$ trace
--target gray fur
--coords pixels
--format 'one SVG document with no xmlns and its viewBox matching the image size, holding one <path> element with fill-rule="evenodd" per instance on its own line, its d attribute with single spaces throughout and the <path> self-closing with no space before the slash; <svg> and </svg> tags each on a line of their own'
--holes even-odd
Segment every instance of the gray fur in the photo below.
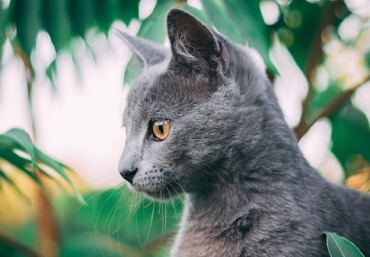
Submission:
<svg viewBox="0 0 370 257">
<path fill-rule="evenodd" d="M 356 191 L 327 182 L 308 164 L 298 147 L 295 137 L 285 122 L 272 88 L 263 72 L 258 69 L 245 49 L 232 43 L 182 10 L 171 10 L 167 20 L 172 52 L 163 48 L 156 62 L 150 62 L 131 87 L 124 116 L 124 124 L 127 130 L 127 137 L 119 168 L 122 175 L 133 174 L 132 184 L 133 188 L 155 198 L 163 199 L 185 191 L 187 201 L 183 219 L 172 252 L 172 256 L 187 257 L 246 256 L 311 256 L 315 257 L 329 256 L 326 248 L 324 232 L 331 231 L 346 237 L 357 245 L 366 256 L 370 256 L 370 198 Z M 148 133 L 149 122 L 159 119 L 171 120 L 171 129 L 168 138 L 163 141 L 154 141 Z M 137 53 L 143 55 L 135 44 L 130 44 Z M 134 39 L 127 35 L 123 35 L 129 42 Z"/>
</svg>

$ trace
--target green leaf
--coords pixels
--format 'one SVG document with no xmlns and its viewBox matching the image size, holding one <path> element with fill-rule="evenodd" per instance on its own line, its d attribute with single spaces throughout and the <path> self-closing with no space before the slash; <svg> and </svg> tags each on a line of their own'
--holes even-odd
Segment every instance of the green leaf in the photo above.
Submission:
<svg viewBox="0 0 370 257">
<path fill-rule="evenodd" d="M 364 256 L 355 244 L 354 244 L 345 238 L 337 235 L 336 233 L 326 232 L 326 241 L 327 247 L 331 257 L 364 257 Z"/>
<path fill-rule="evenodd" d="M 338 114 L 330 118 L 332 126 L 332 151 L 345 169 L 347 178 L 355 170 L 351 170 L 350 162 L 353 157 L 360 155 L 370 163 L 370 130 L 369 123 L 365 114 L 350 103 L 347 103 Z"/>
<path fill-rule="evenodd" d="M 20 146 L 20 148 L 30 155 L 31 158 L 32 168 L 34 170 L 36 166 L 36 157 L 35 148 L 30 137 L 29 136 L 24 130 L 18 128 L 14 128 L 1 135 L 1 137 L 6 137 L 13 141 L 16 144 Z"/>
<path fill-rule="evenodd" d="M 68 1 L 62 0 L 42 0 L 42 18 L 43 26 L 50 36 L 52 42 L 55 48 L 56 52 L 58 52 L 67 46 L 71 38 L 70 28 L 71 24 L 70 25 L 69 15 L 68 11 L 69 11 Z"/>
<path fill-rule="evenodd" d="M 0 62 L 2 59 L 2 47 L 5 41 L 6 35 L 6 22 L 7 10 L 4 10 L 3 7 L 3 3 L 4 2 L 0 1 Z"/>
<path fill-rule="evenodd" d="M 2 179 L 12 187 L 21 198 L 25 200 L 29 203 L 30 203 L 30 199 L 21 191 L 19 189 L 12 179 L 10 179 L 0 168 L 0 182 L 1 180 Z"/>
<path fill-rule="evenodd" d="M 36 43 L 36 39 L 37 35 L 41 28 L 40 16 L 41 8 L 41 4 L 40 0 L 13 0 L 9 3 L 12 5 L 9 10 L 12 10 L 11 19 L 12 23 L 15 23 L 17 31 L 16 38 L 21 48 L 25 53 L 29 60 L 32 51 Z"/>
<path fill-rule="evenodd" d="M 293 1 L 284 12 L 281 21 L 281 27 L 277 31 L 281 41 L 287 46 L 295 61 L 302 71 L 305 71 L 309 54 L 311 54 L 311 47 L 313 42 L 319 31 L 321 21 L 327 17 L 323 17 L 324 10 L 328 4 L 329 0 L 323 5 L 316 3 L 311 3 L 308 1 Z"/>
<path fill-rule="evenodd" d="M 370 69 L 370 48 L 364 55 L 365 63 L 368 69 Z"/>
<path fill-rule="evenodd" d="M 360 156 L 370 162 L 370 148 L 368 147 L 370 143 L 370 131 L 369 122 L 365 114 L 354 106 L 350 101 L 341 107 L 333 116 L 329 117 L 332 126 L 331 141 L 332 139 L 331 149 L 333 153 L 338 159 L 345 171 L 346 178 L 356 171 L 357 165 L 352 165 L 354 158 L 352 157 Z M 314 117 L 334 99 L 343 93 L 343 89 L 342 89 L 334 83 L 331 83 L 327 89 L 322 92 L 314 89 L 313 94 L 305 119 L 308 121 Z"/>
<path fill-rule="evenodd" d="M 96 14 L 96 21 L 98 26 L 100 30 L 107 34 L 113 22 L 118 19 L 123 21 L 127 26 L 132 19 L 138 19 L 139 13 L 139 8 L 138 8 L 140 0 L 95 0 L 95 7 L 97 11 Z"/>
<path fill-rule="evenodd" d="M 238 28 L 239 18 L 237 15 L 232 15 L 232 17 L 229 17 L 231 11 L 231 6 L 227 4 L 223 1 L 206 1 L 208 0 L 202 1 L 204 11 L 208 14 L 209 18 L 213 23 L 218 30 L 225 35 L 234 42 L 245 45 L 247 39 L 242 36 L 242 30 Z M 244 25 L 243 28 L 247 26 Z"/>
<path fill-rule="evenodd" d="M 313 90 L 313 94 L 311 102 L 309 104 L 305 119 L 309 120 L 311 119 L 328 104 L 336 97 L 342 93 L 343 93 L 343 89 L 338 86 L 337 83 L 330 83 L 328 87 L 325 91 L 321 91 L 317 90 L 314 86 Z"/>
<path fill-rule="evenodd" d="M 34 174 L 34 170 L 30 170 L 29 166 L 31 166 L 31 165 L 30 161 L 14 153 L 12 149 L 8 149 L 0 148 L 0 158 L 1 158 L 5 160 L 15 167 L 22 171 L 29 177 L 37 184 L 41 187 L 42 187 L 42 185 L 40 181 L 36 175 Z"/>
<path fill-rule="evenodd" d="M 53 91 L 55 92 L 57 91 L 56 84 L 56 78 L 57 70 L 56 59 L 55 59 L 49 64 L 50 65 L 46 68 L 45 73 L 49 80 L 52 86 Z"/>
<path fill-rule="evenodd" d="M 35 147 L 27 133 L 23 129 L 13 128 L 5 133 L 0 135 L 0 157 L 8 162 L 17 168 L 22 171 L 27 175 L 35 182 L 42 187 L 42 185 L 39 179 L 35 174 L 35 167 L 40 168 L 41 172 L 46 173 L 40 166 L 38 163 L 39 162 L 49 167 L 62 177 L 71 187 L 76 197 L 80 202 L 80 203 L 85 204 L 85 202 L 83 198 L 79 192 L 75 187 L 63 169 L 72 170 L 65 165 L 53 159 Z M 16 150 L 22 151 L 30 156 L 30 160 L 20 156 L 14 151 Z"/>
<path fill-rule="evenodd" d="M 89 231 L 99 234 L 103 234 L 109 236 L 112 240 L 116 240 L 133 249 L 141 249 L 153 242 L 160 241 L 163 237 L 174 234 L 181 217 L 182 207 L 182 202 L 180 198 L 174 199 L 170 202 L 155 202 L 138 195 L 130 190 L 126 186 L 119 189 L 112 189 L 105 191 L 96 191 L 85 195 L 88 205 L 79 208 L 78 214 L 74 207 L 62 206 L 62 202 L 56 205 L 59 211 L 63 211 L 64 215 L 69 221 L 67 228 L 74 228 L 64 232 L 72 235 L 83 234 Z"/>
<path fill-rule="evenodd" d="M 113 240 L 112 238 L 107 235 L 101 234 L 94 231 L 78 234 L 71 234 L 64 238 L 60 252 L 59 256 L 64 257 L 78 256 L 99 257 L 120 257 L 125 256 L 130 257 L 141 256 L 138 251 L 135 255 L 130 251 L 126 251 L 127 247 L 125 247 L 118 241 Z"/>
<path fill-rule="evenodd" d="M 159 0 L 156 5 L 151 15 L 143 21 L 140 29 L 138 33 L 138 36 L 160 43 L 163 43 L 166 35 L 166 15 L 169 9 L 173 7 L 174 3 L 179 2 L 178 0 Z"/>
<path fill-rule="evenodd" d="M 94 6 L 90 0 L 74 0 L 69 2 L 69 10 L 71 25 L 72 32 L 76 35 L 85 38 L 85 34 L 88 29 L 94 24 L 95 18 L 95 13 Z"/>
<path fill-rule="evenodd" d="M 64 171 L 64 168 L 69 168 L 65 166 L 65 165 L 61 163 L 56 161 L 37 149 L 36 148 L 36 153 L 38 160 L 45 164 L 51 168 L 59 174 L 71 187 L 75 195 L 80 203 L 85 204 L 87 204 L 86 203 L 79 191 L 76 188 Z"/>
<path fill-rule="evenodd" d="M 116 13 L 118 10 L 121 11 L 118 7 L 119 3 L 119 0 L 95 0 L 95 9 L 99 11 L 96 12 L 96 21 L 98 26 L 100 30 L 107 34 L 113 21 L 118 17 L 116 17 Z"/>
<path fill-rule="evenodd" d="M 140 0 L 120 0 L 119 3 L 119 7 L 118 5 L 117 11 L 119 11 L 118 18 L 120 18 L 124 23 L 128 25 L 130 21 L 134 18 L 136 18 L 137 19 L 139 15 L 139 8 L 138 8 Z M 162 0 L 158 0 L 160 1 Z"/>
</svg>

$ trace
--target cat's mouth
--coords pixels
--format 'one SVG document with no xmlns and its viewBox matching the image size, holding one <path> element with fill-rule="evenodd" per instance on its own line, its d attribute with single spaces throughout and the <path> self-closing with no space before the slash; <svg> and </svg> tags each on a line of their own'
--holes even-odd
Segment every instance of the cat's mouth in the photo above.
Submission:
<svg viewBox="0 0 370 257">
<path fill-rule="evenodd" d="M 170 183 L 158 182 L 150 182 L 152 183 L 136 181 L 133 184 L 134 189 L 147 195 L 150 197 L 157 199 L 167 199 L 180 194 L 183 193 L 183 190 L 179 184 L 174 182 Z"/>
</svg>

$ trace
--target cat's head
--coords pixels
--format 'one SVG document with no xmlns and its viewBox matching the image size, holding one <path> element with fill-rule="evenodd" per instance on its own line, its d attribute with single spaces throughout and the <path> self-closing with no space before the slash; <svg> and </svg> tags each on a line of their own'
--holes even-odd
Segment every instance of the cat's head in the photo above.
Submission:
<svg viewBox="0 0 370 257">
<path fill-rule="evenodd" d="M 227 174 L 227 169 L 234 156 L 239 154 L 236 146 L 243 136 L 248 138 L 251 147 L 258 142 L 261 116 L 256 113 L 261 90 L 237 87 L 236 80 L 241 78 L 246 84 L 259 82 L 255 77 L 256 69 L 252 68 L 249 56 L 191 15 L 184 11 L 172 9 L 167 16 L 167 26 L 171 49 L 122 33 L 122 37 L 140 60 L 142 65 L 141 75 L 131 84 L 123 119 L 126 130 L 126 141 L 119 165 L 119 172 L 135 189 L 155 198 L 166 198 L 182 192 L 197 192 L 211 189 L 215 184 L 232 179 L 232 174 Z M 250 123 L 249 128 L 244 128 L 244 123 Z M 239 64 L 244 69 L 237 69 Z"/>
</svg>

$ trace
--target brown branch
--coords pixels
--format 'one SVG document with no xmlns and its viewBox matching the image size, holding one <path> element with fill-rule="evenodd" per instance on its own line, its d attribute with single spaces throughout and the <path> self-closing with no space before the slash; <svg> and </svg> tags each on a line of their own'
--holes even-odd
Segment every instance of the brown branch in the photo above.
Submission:
<svg viewBox="0 0 370 257">
<path fill-rule="evenodd" d="M 59 243 L 60 239 L 59 230 L 59 224 L 53 209 L 51 202 L 49 198 L 46 194 L 41 188 L 37 188 L 37 204 L 38 214 L 36 218 L 38 226 L 38 235 L 37 246 L 43 257 L 55 257 L 59 255 Z M 43 176 L 38 171 L 38 175 L 41 180 L 43 180 Z"/>
<path fill-rule="evenodd" d="M 0 242 L 3 243 L 13 249 L 17 250 L 17 251 L 22 253 L 26 256 L 31 257 L 41 257 L 38 253 L 28 246 L 16 240 L 5 235 L 0 233 Z"/>
<path fill-rule="evenodd" d="M 32 88 L 33 82 L 35 75 L 33 67 L 28 57 L 24 51 L 19 47 L 15 44 L 13 42 L 12 46 L 15 56 L 19 58 L 23 64 L 25 73 L 27 86 L 28 106 L 29 115 L 31 126 L 32 132 L 32 136 L 35 140 L 35 132 L 34 115 L 32 105 Z"/>
<path fill-rule="evenodd" d="M 315 70 L 317 65 L 321 58 L 323 53 L 322 48 L 322 34 L 325 29 L 334 22 L 336 17 L 335 13 L 338 7 L 344 5 L 343 0 L 336 1 L 329 1 L 322 15 L 322 19 L 319 25 L 319 28 L 312 43 L 310 47 L 308 58 L 306 62 L 304 73 L 308 81 L 311 81 Z"/>
<path fill-rule="evenodd" d="M 370 81 L 370 73 L 364 80 L 348 89 L 337 96 L 324 107 L 309 121 L 304 123 L 304 125 L 296 128 L 294 131 L 298 140 L 315 124 L 315 122 L 322 118 L 331 116 L 338 112 L 341 108 L 351 97 L 358 88 Z"/>
<path fill-rule="evenodd" d="M 38 214 L 36 217 L 38 225 L 38 238 L 37 240 L 38 248 L 42 256 L 49 257 L 54 257 L 58 256 L 59 248 L 59 227 L 58 221 L 54 212 L 50 199 L 42 189 L 39 187 L 36 188 L 37 194 L 37 200 Z M 36 141 L 37 132 L 32 101 L 33 94 L 32 93 L 34 77 L 34 70 L 31 61 L 22 49 L 14 44 L 12 46 L 15 54 L 23 63 L 27 80 L 28 107 L 33 139 Z M 42 182 L 44 178 L 42 173 L 36 170 L 36 174 Z"/>
<path fill-rule="evenodd" d="M 295 129 L 296 130 L 300 130 L 307 125 L 305 120 L 306 116 L 313 94 L 313 80 L 316 70 L 317 65 L 320 61 L 322 57 L 323 53 L 322 48 L 322 34 L 325 29 L 331 24 L 332 24 L 335 19 L 335 12 L 337 8 L 344 5 L 343 0 L 339 0 L 337 1 L 329 1 L 323 13 L 321 22 L 320 23 L 319 28 L 312 43 L 310 47 L 308 58 L 305 65 L 304 73 L 306 78 L 308 82 L 308 90 L 307 94 L 305 98 L 302 102 L 302 112 L 301 117 L 299 123 Z"/>
</svg>

